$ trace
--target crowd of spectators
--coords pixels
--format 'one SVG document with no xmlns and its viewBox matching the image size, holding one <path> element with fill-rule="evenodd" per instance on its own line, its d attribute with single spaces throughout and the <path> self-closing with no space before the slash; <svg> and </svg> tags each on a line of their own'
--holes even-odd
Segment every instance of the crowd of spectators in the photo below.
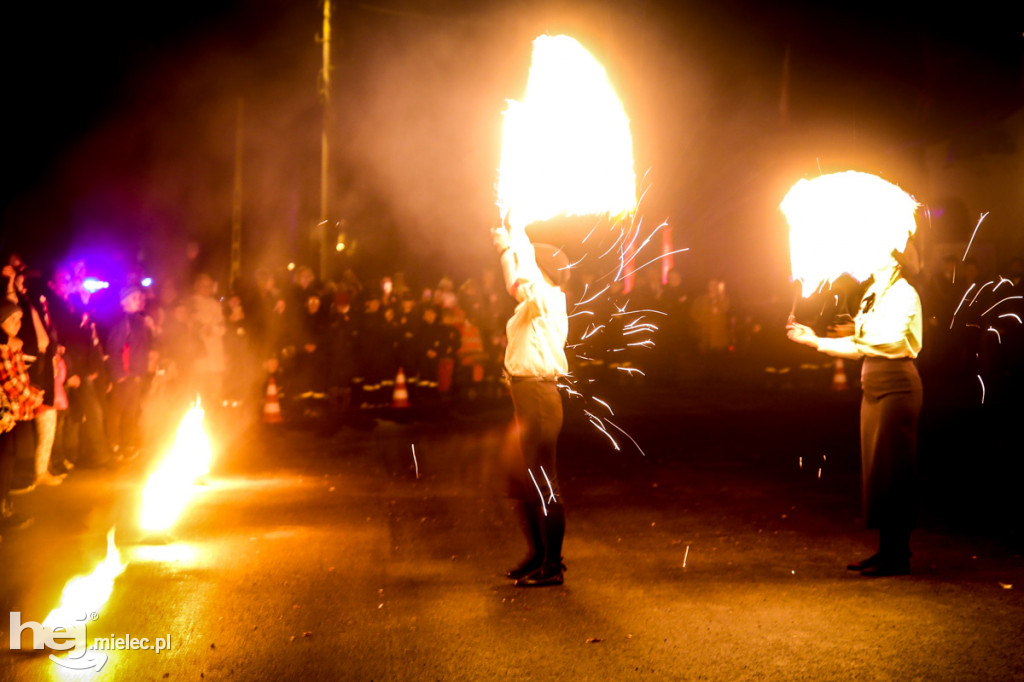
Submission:
<svg viewBox="0 0 1024 682">
<path fill-rule="evenodd" d="M 160 435 L 198 397 L 206 407 L 247 410 L 252 417 L 267 416 L 271 399 L 286 421 L 313 423 L 333 430 L 348 420 L 399 408 L 434 417 L 451 406 L 485 404 L 507 395 L 502 379 L 505 323 L 515 306 L 494 268 L 458 284 L 446 276 L 429 288 L 411 284 L 401 272 L 363 283 L 351 269 L 332 281 L 320 281 L 308 266 L 258 270 L 226 287 L 195 265 L 154 283 L 136 266 L 104 288 L 89 287 L 88 266 L 82 261 L 63 263 L 46 273 L 35 271 L 12 254 L 3 267 L 0 348 L 0 495 L 3 517 L 0 530 L 28 522 L 12 512 L 12 495 L 59 484 L 73 467 L 105 467 L 131 461 Z M 794 353 L 782 331 L 793 300 L 784 294 L 746 307 L 734 300 L 722 279 L 685 284 L 681 273 L 652 267 L 638 273 L 634 282 L 606 282 L 581 271 L 570 282 L 569 384 L 601 379 L 606 387 L 634 381 L 670 384 L 682 381 L 777 380 Z M 1017 396 L 1022 375 L 1022 263 L 1014 258 L 1003 275 L 983 278 L 974 262 L 945 259 L 939 269 L 912 278 L 923 300 L 926 338 L 920 362 L 928 391 L 998 403 L 1005 395 Z M 858 286 L 839 284 L 819 300 L 804 302 L 825 334 L 837 319 L 857 313 Z"/>
</svg>

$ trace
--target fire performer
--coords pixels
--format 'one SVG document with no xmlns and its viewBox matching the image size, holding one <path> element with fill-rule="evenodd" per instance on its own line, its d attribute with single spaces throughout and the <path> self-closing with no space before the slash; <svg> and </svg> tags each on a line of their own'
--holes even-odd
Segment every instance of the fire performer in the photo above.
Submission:
<svg viewBox="0 0 1024 682">
<path fill-rule="evenodd" d="M 561 287 L 568 283 L 569 263 L 564 253 L 546 244 L 533 245 L 522 227 L 511 228 L 506 214 L 505 225 L 492 229 L 493 243 L 498 252 L 507 289 L 518 303 L 506 327 L 508 342 L 504 359 L 505 374 L 509 383 L 519 432 L 521 459 L 507 469 L 510 493 L 517 501 L 529 547 L 529 555 L 521 564 L 506 573 L 518 587 L 561 585 L 563 581 L 562 547 L 565 528 L 565 516 L 556 470 L 556 446 L 563 420 L 563 409 L 556 381 L 569 371 L 564 349 L 568 331 L 566 297 Z"/>
<path fill-rule="evenodd" d="M 922 405 L 922 385 L 914 361 L 921 349 L 922 329 L 921 303 L 917 292 L 904 277 L 901 252 L 894 250 L 887 263 L 872 274 L 858 313 L 854 319 L 855 329 L 852 336 L 833 338 L 820 337 L 810 328 L 791 319 L 787 327 L 787 338 L 831 356 L 852 359 L 863 358 L 860 427 L 864 515 L 867 527 L 879 531 L 879 550 L 874 555 L 847 567 L 869 577 L 904 575 L 910 572 L 909 540 L 916 512 L 916 442 L 918 421 Z"/>
</svg>

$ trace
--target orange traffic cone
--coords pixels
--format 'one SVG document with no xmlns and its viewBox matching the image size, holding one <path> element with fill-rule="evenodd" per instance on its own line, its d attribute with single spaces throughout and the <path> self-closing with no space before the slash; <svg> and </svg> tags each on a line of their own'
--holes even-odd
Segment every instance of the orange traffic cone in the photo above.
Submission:
<svg viewBox="0 0 1024 682">
<path fill-rule="evenodd" d="M 283 422 L 275 379 L 271 376 L 268 381 L 262 418 L 262 422 L 270 424 Z"/>
<path fill-rule="evenodd" d="M 842 358 L 836 358 L 832 386 L 833 391 L 842 391 L 848 389 L 848 383 Z"/>
<path fill-rule="evenodd" d="M 393 408 L 407 408 L 411 406 L 410 404 L 405 375 L 403 369 L 399 368 L 396 378 L 392 405 Z"/>
</svg>

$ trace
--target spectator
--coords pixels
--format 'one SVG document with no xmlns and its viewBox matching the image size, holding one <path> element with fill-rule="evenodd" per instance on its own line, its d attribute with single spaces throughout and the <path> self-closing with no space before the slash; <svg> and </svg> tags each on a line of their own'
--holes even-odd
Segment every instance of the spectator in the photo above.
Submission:
<svg viewBox="0 0 1024 682">
<path fill-rule="evenodd" d="M 144 384 L 150 365 L 150 351 L 153 346 L 152 334 L 153 322 L 143 311 L 144 295 L 139 286 L 127 286 L 120 292 L 120 299 L 123 315 L 113 326 L 106 345 L 109 353 L 108 363 L 112 384 L 107 420 L 107 435 L 117 460 L 128 461 L 136 457 L 141 446 L 140 422 Z"/>
<path fill-rule="evenodd" d="M 9 415 L 3 418 L 6 427 L 12 427 L 2 435 L 3 450 L 0 454 L 0 528 L 12 528 L 23 527 L 32 521 L 14 514 L 11 499 L 15 459 L 19 450 L 19 441 L 33 443 L 34 429 L 32 422 L 43 401 L 43 391 L 30 384 L 22 350 L 22 341 L 18 337 L 22 322 L 23 313 L 18 305 L 4 299 L 0 304 L 0 388 Z M 17 492 L 27 492 L 36 487 L 34 483 Z"/>
<path fill-rule="evenodd" d="M 327 345 L 330 385 L 335 396 L 338 410 L 343 415 L 349 411 L 351 401 L 352 385 L 355 374 L 355 358 L 356 322 L 352 312 L 350 295 L 346 290 L 335 294 L 333 307 L 328 322 Z"/>
<path fill-rule="evenodd" d="M 57 426 L 57 416 L 54 406 L 54 359 L 56 352 L 56 345 L 51 337 L 51 331 L 48 321 L 45 296 L 29 293 L 25 280 L 27 268 L 17 256 L 12 256 L 11 263 L 16 272 L 13 282 L 13 291 L 8 287 L 8 300 L 16 301 L 23 312 L 24 324 L 21 331 L 22 351 L 31 383 L 44 391 L 43 405 L 39 409 L 34 420 L 36 435 L 32 456 L 33 464 L 30 484 L 55 486 L 62 482 L 64 476 L 55 476 L 48 470 Z"/>
<path fill-rule="evenodd" d="M 202 345 L 202 353 L 195 361 L 193 367 L 195 374 L 196 387 L 205 405 L 218 405 L 222 398 L 224 374 L 226 368 L 224 350 L 224 339 L 226 332 L 226 322 L 221 304 L 213 297 L 217 285 L 208 274 L 200 273 L 195 279 L 193 286 L 193 294 L 188 301 L 189 318 L 193 332 Z"/>
<path fill-rule="evenodd" d="M 423 405 L 435 404 L 440 396 L 438 391 L 440 366 L 442 358 L 450 356 L 453 350 L 450 332 L 438 320 L 438 312 L 436 307 L 431 305 L 424 308 L 422 322 L 414 343 L 415 351 L 412 356 L 415 362 L 414 377 L 409 383 L 413 388 L 413 402 Z"/>
<path fill-rule="evenodd" d="M 68 375 L 65 385 L 68 401 L 68 411 L 64 426 L 64 433 L 60 436 L 65 447 L 65 458 L 71 462 L 94 466 L 103 466 L 112 460 L 112 454 L 103 428 L 104 420 L 101 389 L 97 388 L 102 367 L 102 349 L 94 343 L 93 332 L 81 298 L 74 293 L 72 273 L 65 268 L 57 268 L 49 284 L 52 294 L 49 307 L 50 318 L 61 348 Z"/>
</svg>

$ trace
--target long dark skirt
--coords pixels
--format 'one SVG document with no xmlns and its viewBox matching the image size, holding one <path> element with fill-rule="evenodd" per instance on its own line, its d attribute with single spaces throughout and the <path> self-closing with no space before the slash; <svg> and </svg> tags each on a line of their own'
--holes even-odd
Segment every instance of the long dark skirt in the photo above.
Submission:
<svg viewBox="0 0 1024 682">
<path fill-rule="evenodd" d="M 915 522 L 917 502 L 917 432 L 922 403 L 922 384 L 914 362 L 910 359 L 865 358 L 862 371 L 862 385 L 863 393 L 860 422 L 863 495 L 865 521 L 868 528 L 912 528 Z"/>
</svg>

